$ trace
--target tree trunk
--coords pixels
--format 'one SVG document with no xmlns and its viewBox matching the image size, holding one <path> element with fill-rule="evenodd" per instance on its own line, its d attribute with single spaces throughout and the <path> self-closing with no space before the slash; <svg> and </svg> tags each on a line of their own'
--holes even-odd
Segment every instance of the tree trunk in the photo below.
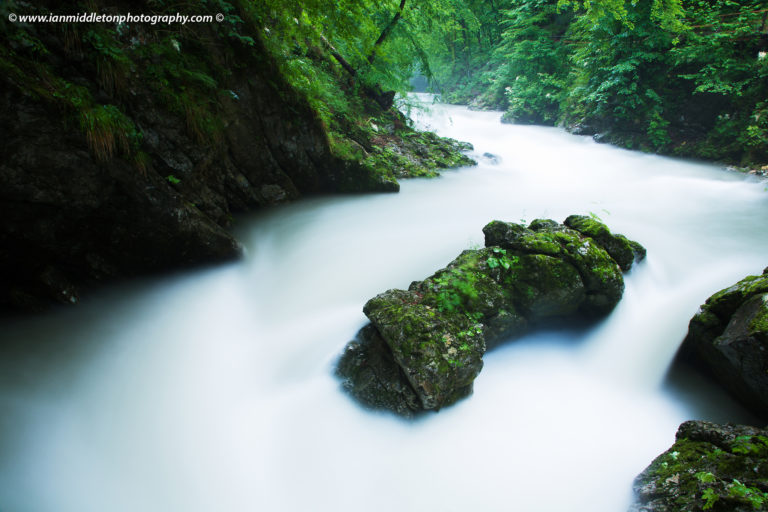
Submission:
<svg viewBox="0 0 768 512">
<path fill-rule="evenodd" d="M 403 11 L 407 0 L 401 0 L 399 5 L 398 10 L 392 19 L 382 31 L 379 37 L 374 44 L 370 54 L 367 59 L 369 64 L 372 64 L 375 58 L 377 50 L 384 41 L 396 24 L 401 17 Z"/>
</svg>

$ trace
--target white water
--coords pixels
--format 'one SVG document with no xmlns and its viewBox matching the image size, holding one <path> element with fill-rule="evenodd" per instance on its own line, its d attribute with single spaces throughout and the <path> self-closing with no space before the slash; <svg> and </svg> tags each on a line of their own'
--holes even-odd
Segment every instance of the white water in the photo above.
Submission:
<svg viewBox="0 0 768 512">
<path fill-rule="evenodd" d="M 440 179 L 404 181 L 400 194 L 314 199 L 271 211 L 239 226 L 250 256 L 242 263 L 112 290 L 68 312 L 0 326 L 3 339 L 0 372 L 0 512 L 273 511 L 624 511 L 631 500 L 631 479 L 673 442 L 677 425 L 686 419 L 749 420 L 728 398 L 692 376 L 678 377 L 674 386 L 664 381 L 668 365 L 698 305 L 710 294 L 768 265 L 768 195 L 763 184 L 712 166 L 635 153 L 606 146 L 550 128 L 500 125 L 497 113 L 470 112 L 460 107 L 438 107 L 422 120 L 446 135 L 473 142 L 478 155 L 488 151 L 500 157 L 500 164 L 447 172 Z M 374 294 L 425 277 L 471 245 L 482 245 L 481 227 L 491 219 L 515 221 L 592 212 L 600 216 L 611 228 L 645 244 L 649 258 L 627 276 L 625 297 L 611 316 L 587 331 L 537 333 L 487 354 L 472 397 L 415 423 L 363 410 L 340 392 L 332 367 L 343 346 L 365 322 L 361 305 Z"/>
</svg>

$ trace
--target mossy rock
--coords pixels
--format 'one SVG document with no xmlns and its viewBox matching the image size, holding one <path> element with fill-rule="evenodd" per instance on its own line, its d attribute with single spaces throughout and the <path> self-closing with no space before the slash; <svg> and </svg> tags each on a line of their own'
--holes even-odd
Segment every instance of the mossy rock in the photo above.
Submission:
<svg viewBox="0 0 768 512">
<path fill-rule="evenodd" d="M 620 266 L 597 240 L 557 222 L 545 219 L 532 222 L 529 226 L 493 221 L 484 228 L 487 247 L 463 252 L 447 266 L 426 279 L 412 283 L 408 290 L 389 290 L 368 301 L 364 310 L 377 334 L 390 350 L 392 360 L 397 364 L 425 410 L 436 409 L 449 405 L 471 392 L 472 383 L 482 368 L 482 358 L 488 346 L 522 334 L 532 327 L 549 320 L 583 316 L 592 317 L 608 313 L 620 299 L 624 286 Z M 399 387 L 391 385 L 389 379 L 365 379 L 365 390 L 350 389 L 351 393 L 367 405 L 380 406 L 402 414 L 413 410 L 410 404 L 393 404 L 391 390 L 397 388 L 395 395 L 402 395 Z M 348 349 L 338 368 L 346 386 L 354 388 L 361 370 L 349 364 Z M 381 383 L 381 390 L 372 391 L 369 384 Z M 390 370 L 377 370 L 372 373 L 394 375 Z"/>
<path fill-rule="evenodd" d="M 602 315 L 610 312 L 621 297 L 624 286 L 621 270 L 629 270 L 635 259 L 623 260 L 624 266 L 620 266 L 612 253 L 605 246 L 613 247 L 619 244 L 618 237 L 611 234 L 607 227 L 596 221 L 590 219 L 590 229 L 583 232 L 555 222 L 549 219 L 536 219 L 526 229 L 524 225 L 493 221 L 484 228 L 486 246 L 494 245 L 517 252 L 547 255 L 559 258 L 567 262 L 577 270 L 584 284 L 586 295 L 585 300 L 578 305 L 583 313 L 591 315 Z M 581 218 L 590 218 L 572 216 L 565 221 Z M 601 236 L 591 236 L 590 234 L 600 233 Z"/>
<path fill-rule="evenodd" d="M 472 144 L 441 136 L 433 132 L 423 132 L 412 129 L 400 113 L 386 112 L 372 119 L 361 137 L 367 140 L 365 143 L 367 154 L 364 160 L 366 165 L 392 174 L 394 178 L 437 177 L 443 169 L 477 165 L 478 163 L 464 153 L 473 149 Z"/>
<path fill-rule="evenodd" d="M 565 225 L 593 239 L 605 249 L 624 271 L 629 270 L 635 260 L 640 260 L 644 259 L 646 255 L 646 251 L 643 246 L 636 242 L 631 241 L 624 236 L 619 234 L 612 234 L 608 228 L 602 223 L 591 217 L 580 215 L 571 215 L 564 222 Z"/>
<path fill-rule="evenodd" d="M 481 325 L 475 325 L 468 318 L 458 314 L 441 314 L 428 305 L 422 305 L 423 296 L 416 291 L 390 290 L 370 300 L 365 306 L 364 311 L 388 345 L 396 361 L 418 396 L 424 409 L 439 409 L 442 405 L 452 403 L 470 392 L 472 383 L 482 368 L 482 356 L 486 349 Z"/>
<path fill-rule="evenodd" d="M 678 355 L 678 360 L 694 364 L 709 374 L 755 415 L 768 420 L 768 271 L 759 276 L 749 276 L 734 285 L 711 296 L 690 321 L 688 333 Z"/>
<path fill-rule="evenodd" d="M 768 510 L 768 431 L 749 426 L 721 425 L 703 421 L 687 421 L 680 426 L 673 446 L 654 460 L 636 479 L 634 485 L 636 500 L 629 512 L 694 512 L 710 510 L 716 512 L 751 512 Z"/>
</svg>

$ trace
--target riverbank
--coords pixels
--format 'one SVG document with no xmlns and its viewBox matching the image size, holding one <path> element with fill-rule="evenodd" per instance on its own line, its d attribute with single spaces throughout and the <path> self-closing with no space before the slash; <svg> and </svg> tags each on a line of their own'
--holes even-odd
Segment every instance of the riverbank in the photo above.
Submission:
<svg viewBox="0 0 768 512">
<path fill-rule="evenodd" d="M 269 50 L 262 26 L 247 16 L 243 6 L 223 23 L 160 28 L 150 24 L 119 25 L 102 24 L 10 23 L 0 19 L 0 67 L 5 91 L 0 100 L 0 127 L 4 135 L 0 148 L 0 281 L 0 314 L 42 311 L 54 304 L 78 304 L 81 295 L 109 283 L 237 259 L 242 249 L 229 230 L 233 216 L 317 194 L 397 191 L 399 177 L 436 175 L 440 169 L 474 163 L 461 152 L 468 148 L 454 141 L 414 131 L 398 110 L 379 106 L 339 76 L 336 93 L 347 98 L 347 110 L 323 114 L 315 100 L 297 87 L 278 57 Z M 49 13 L 47 6 L 28 6 L 29 13 Z M 111 9 L 98 2 L 89 8 Z"/>
</svg>

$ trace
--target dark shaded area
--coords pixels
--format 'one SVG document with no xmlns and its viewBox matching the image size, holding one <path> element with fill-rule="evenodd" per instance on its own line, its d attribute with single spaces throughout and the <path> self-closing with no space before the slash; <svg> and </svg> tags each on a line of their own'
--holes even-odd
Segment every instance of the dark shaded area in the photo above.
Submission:
<svg viewBox="0 0 768 512">
<path fill-rule="evenodd" d="M 234 259 L 240 255 L 240 246 L 227 230 L 233 214 L 271 206 L 311 194 L 399 190 L 395 176 L 437 175 L 433 168 L 472 164 L 457 142 L 420 134 L 407 127 L 399 111 L 382 111 L 372 102 L 356 98 L 361 110 L 332 131 L 311 101 L 294 87 L 264 43 L 264 28 L 248 3 L 237 3 L 223 22 L 176 25 L 140 23 L 9 23 L 5 11 L 12 8 L 23 14 L 69 14 L 76 12 L 176 14 L 176 7 L 150 2 L 109 5 L 102 2 L 69 4 L 51 1 L 33 6 L 14 2 L 0 8 L 0 133 L 0 314 L 43 310 L 52 303 L 75 304 L 82 292 L 108 282 Z M 368 116 L 392 130 L 378 134 L 367 124 Z M 188 5 L 186 15 L 205 7 Z"/>
</svg>

